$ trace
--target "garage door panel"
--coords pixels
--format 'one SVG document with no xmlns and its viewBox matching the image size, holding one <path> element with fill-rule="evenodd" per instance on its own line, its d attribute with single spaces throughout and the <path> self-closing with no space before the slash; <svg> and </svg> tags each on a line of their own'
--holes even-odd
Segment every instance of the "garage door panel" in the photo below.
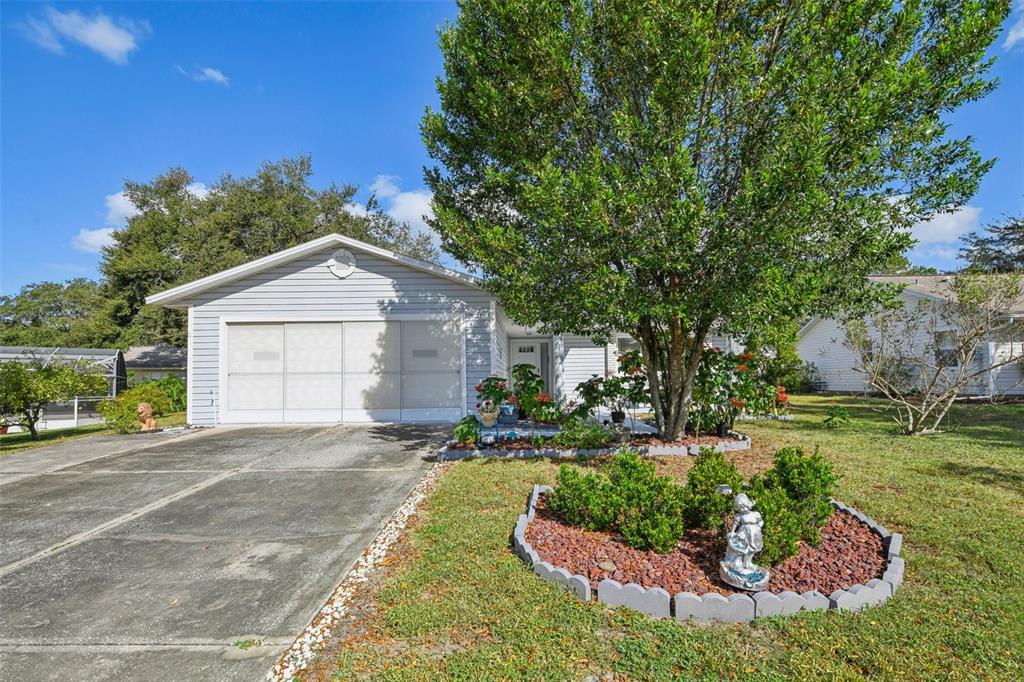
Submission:
<svg viewBox="0 0 1024 682">
<path fill-rule="evenodd" d="M 403 409 L 444 408 L 458 408 L 461 404 L 461 376 L 457 373 L 406 373 L 403 378 Z"/>
<path fill-rule="evenodd" d="M 238 375 L 230 376 L 228 382 L 228 396 L 229 400 L 228 409 L 233 411 L 246 410 L 280 410 L 283 406 L 283 375 Z"/>
<path fill-rule="evenodd" d="M 290 373 L 295 372 L 313 372 L 338 373 L 342 372 L 342 323 L 289 323 L 285 325 L 286 355 L 286 371 Z"/>
<path fill-rule="evenodd" d="M 344 332 L 344 363 L 345 371 L 362 373 L 396 371 L 400 370 L 401 352 L 401 322 L 348 322 L 343 324 Z"/>
<path fill-rule="evenodd" d="M 369 410 L 390 409 L 399 409 L 401 405 L 400 380 L 398 372 L 386 374 L 346 374 L 344 384 L 344 408 L 349 409 Z"/>
<path fill-rule="evenodd" d="M 460 334 L 456 326 L 449 322 L 435 321 L 402 322 L 402 371 L 456 371 L 460 369 L 461 355 Z"/>
<path fill-rule="evenodd" d="M 340 411 L 342 404 L 342 378 L 340 374 L 288 374 L 286 378 L 285 401 L 285 409 L 292 410 L 331 410 Z"/>
<path fill-rule="evenodd" d="M 458 420 L 464 408 L 462 331 L 451 322 L 431 321 L 395 321 L 232 323 L 228 326 L 224 362 L 227 372 L 222 418 L 225 422 L 246 423 L 271 422 L 381 422 Z"/>
<path fill-rule="evenodd" d="M 228 355 L 229 361 L 228 372 L 233 373 L 275 373 L 283 371 L 283 361 L 284 341 L 282 325 L 245 325 L 230 325 L 228 335 Z"/>
</svg>

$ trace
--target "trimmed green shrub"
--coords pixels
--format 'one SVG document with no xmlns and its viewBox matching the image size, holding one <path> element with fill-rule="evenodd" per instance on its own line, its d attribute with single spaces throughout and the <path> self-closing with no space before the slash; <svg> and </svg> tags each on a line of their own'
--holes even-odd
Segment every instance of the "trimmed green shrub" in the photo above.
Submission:
<svg viewBox="0 0 1024 682">
<path fill-rule="evenodd" d="M 454 428 L 453 437 L 458 442 L 464 444 L 472 444 L 478 441 L 480 433 L 480 423 L 475 415 L 466 415 Z"/>
<path fill-rule="evenodd" d="M 624 451 L 615 455 L 603 471 L 582 473 L 579 467 L 564 464 L 558 474 L 558 485 L 548 499 L 549 507 L 560 515 L 565 522 L 591 530 L 620 531 L 627 545 L 639 549 L 652 549 L 659 552 L 666 552 L 674 548 L 682 536 L 684 528 L 685 489 L 666 476 L 658 476 L 652 463 L 644 460 L 634 451 Z"/>
<path fill-rule="evenodd" d="M 826 522 L 834 511 L 830 501 L 835 492 L 839 478 L 829 461 L 823 457 L 817 449 L 811 455 L 807 455 L 801 447 L 789 447 L 778 450 L 770 474 L 778 479 L 779 484 L 802 509 L 813 531 L 804 534 L 804 540 L 816 541 L 820 527 Z"/>
<path fill-rule="evenodd" d="M 112 400 L 105 400 L 99 403 L 97 410 L 107 423 L 119 433 L 128 433 L 139 431 L 141 427 L 138 417 L 137 410 L 139 403 L 145 402 L 151 405 L 154 416 L 161 416 L 171 411 L 171 401 L 168 397 L 155 382 L 146 382 L 134 388 L 125 391 Z"/>
<path fill-rule="evenodd" d="M 627 451 L 615 456 L 608 468 L 609 481 L 620 508 L 618 529 L 629 546 L 640 549 L 652 549 L 663 554 L 676 546 L 683 534 L 686 493 L 684 488 L 667 476 L 658 476 L 652 462 L 642 459 L 637 452 Z"/>
<path fill-rule="evenodd" d="M 838 479 L 830 463 L 817 452 L 808 456 L 800 447 L 787 447 L 776 452 L 773 468 L 751 479 L 748 492 L 764 519 L 764 549 L 758 556 L 759 562 L 774 565 L 797 553 L 799 540 L 816 544 L 820 537 L 820 529 L 833 512 L 830 500 L 834 492 Z"/>
<path fill-rule="evenodd" d="M 610 433 L 606 427 L 591 421 L 581 420 L 569 420 L 557 434 L 550 438 L 549 444 L 558 448 L 571 448 L 594 449 L 603 447 L 610 441 Z"/>
<path fill-rule="evenodd" d="M 755 510 L 761 513 L 764 521 L 763 533 L 764 549 L 754 558 L 759 564 L 773 566 L 797 553 L 803 530 L 806 526 L 806 520 L 785 490 L 766 481 L 764 477 L 755 476 L 751 481 L 748 494 L 755 502 Z"/>
<path fill-rule="evenodd" d="M 741 491 L 742 477 L 734 464 L 726 459 L 723 453 L 711 448 L 703 448 L 695 458 L 694 465 L 688 475 L 687 485 L 688 495 L 685 514 L 687 523 L 693 526 L 711 529 L 722 529 L 724 521 L 732 511 L 733 496 Z M 716 492 L 717 487 L 724 484 L 732 488 L 734 495 L 724 495 Z"/>
<path fill-rule="evenodd" d="M 562 517 L 566 523 L 589 530 L 612 530 L 615 526 L 620 510 L 619 504 L 612 494 L 611 485 L 607 477 L 597 472 L 583 473 L 579 467 L 563 463 L 558 474 L 558 485 L 547 497 L 548 506 Z"/>
</svg>

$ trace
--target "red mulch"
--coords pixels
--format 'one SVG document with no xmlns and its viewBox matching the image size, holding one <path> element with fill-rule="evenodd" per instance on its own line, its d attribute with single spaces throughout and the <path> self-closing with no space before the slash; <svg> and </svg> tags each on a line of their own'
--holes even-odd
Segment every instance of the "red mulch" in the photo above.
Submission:
<svg viewBox="0 0 1024 682">
<path fill-rule="evenodd" d="M 666 441 L 652 435 L 637 435 L 630 441 L 630 445 L 639 446 L 647 445 L 687 447 L 691 445 L 713 446 L 722 442 L 735 442 L 739 439 L 731 438 L 720 438 L 716 436 L 688 436 L 682 439 L 673 441 Z M 447 449 L 452 450 L 496 449 L 501 450 L 526 450 L 547 447 L 548 438 L 543 438 L 539 445 L 527 437 L 519 437 L 513 440 L 505 440 L 489 445 L 483 445 L 459 443 L 449 444 Z M 616 443 L 608 443 L 605 447 L 616 447 Z"/>
<path fill-rule="evenodd" d="M 603 578 L 610 578 L 624 584 L 632 582 L 646 587 L 662 587 L 672 595 L 682 591 L 700 594 L 711 592 L 728 595 L 738 591 L 719 580 L 718 564 L 724 554 L 721 543 L 712 530 L 687 529 L 677 548 L 665 554 L 634 549 L 625 545 L 617 534 L 588 531 L 563 524 L 556 515 L 545 507 L 542 498 L 538 502 L 536 516 L 527 529 L 527 539 L 543 560 L 589 578 L 593 589 Z M 799 593 L 815 589 L 826 595 L 882 576 L 885 562 L 883 542 L 870 528 L 851 515 L 836 511 L 821 529 L 821 539 L 817 547 L 802 542 L 798 554 L 771 568 L 769 589 L 776 593 L 788 590 Z M 614 572 L 599 567 L 606 561 L 616 566 Z"/>
</svg>

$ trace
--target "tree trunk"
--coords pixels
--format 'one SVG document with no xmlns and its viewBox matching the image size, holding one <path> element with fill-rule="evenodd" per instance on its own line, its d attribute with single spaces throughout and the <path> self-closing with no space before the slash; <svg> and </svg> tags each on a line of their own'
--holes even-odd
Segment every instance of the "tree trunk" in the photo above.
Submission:
<svg viewBox="0 0 1024 682">
<path fill-rule="evenodd" d="M 36 426 L 36 421 L 30 418 L 31 419 L 26 420 L 26 423 L 30 432 L 31 439 L 35 440 L 38 436 L 38 432 Z"/>
<path fill-rule="evenodd" d="M 691 336 L 690 330 L 684 328 L 678 318 L 669 326 L 668 343 L 655 332 L 653 321 L 647 320 L 639 324 L 637 337 L 640 344 L 650 389 L 652 406 L 660 435 L 666 440 L 677 440 L 683 437 L 688 421 L 695 380 L 703 352 L 703 344 L 708 331 L 698 327 Z"/>
</svg>

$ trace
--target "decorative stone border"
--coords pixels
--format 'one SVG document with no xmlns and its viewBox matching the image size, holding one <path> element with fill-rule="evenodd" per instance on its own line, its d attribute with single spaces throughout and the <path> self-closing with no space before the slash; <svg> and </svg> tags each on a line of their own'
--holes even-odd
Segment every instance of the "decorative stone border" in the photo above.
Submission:
<svg viewBox="0 0 1024 682">
<path fill-rule="evenodd" d="M 737 421 L 792 421 L 795 419 L 794 415 L 789 414 L 777 415 L 747 415 L 741 414 L 734 419 Z"/>
<path fill-rule="evenodd" d="M 611 579 L 603 579 L 597 586 L 596 600 L 612 607 L 626 606 L 655 618 L 674 618 L 680 622 L 691 620 L 698 622 L 749 622 L 759 617 L 792 615 L 800 612 L 825 610 L 856 611 L 883 603 L 896 593 L 903 580 L 905 562 L 899 555 L 902 547 L 902 534 L 890 532 L 872 519 L 832 498 L 834 508 L 857 517 L 882 538 L 887 554 L 886 568 L 881 579 L 876 579 L 825 595 L 815 590 L 799 594 L 789 591 L 779 593 L 763 592 L 748 594 L 736 593 L 726 597 L 716 593 L 697 594 L 683 591 L 672 597 L 661 587 L 646 588 L 634 583 L 623 585 Z M 540 578 L 567 589 L 583 601 L 589 601 L 594 597 L 588 579 L 581 575 L 571 575 L 567 570 L 543 561 L 526 539 L 526 531 L 536 512 L 536 502 L 540 495 L 552 491 L 549 486 L 535 485 L 528 499 L 526 513 L 519 515 L 513 535 L 513 550 Z"/>
<path fill-rule="evenodd" d="M 545 457 L 550 458 L 566 458 L 607 456 L 618 452 L 619 448 L 573 449 L 542 448 L 538 449 L 480 449 L 468 450 L 458 449 L 450 450 L 446 445 L 437 454 L 438 461 L 450 461 L 477 458 L 494 458 L 511 459 Z M 630 447 L 642 455 L 651 456 L 681 456 L 698 454 L 702 446 L 697 445 L 679 446 L 636 445 Z M 749 450 L 751 446 L 751 437 L 731 431 L 732 436 L 739 439 L 717 443 L 713 448 L 721 452 Z"/>
<path fill-rule="evenodd" d="M 290 682 L 306 669 L 326 640 L 335 624 L 339 622 L 346 612 L 358 586 L 368 581 L 370 576 L 387 556 L 423 500 L 439 480 L 448 466 L 437 462 L 427 471 L 370 544 L 363 552 L 324 605 L 303 631 L 299 633 L 291 647 L 281 655 L 265 678 L 269 682 Z"/>
</svg>

